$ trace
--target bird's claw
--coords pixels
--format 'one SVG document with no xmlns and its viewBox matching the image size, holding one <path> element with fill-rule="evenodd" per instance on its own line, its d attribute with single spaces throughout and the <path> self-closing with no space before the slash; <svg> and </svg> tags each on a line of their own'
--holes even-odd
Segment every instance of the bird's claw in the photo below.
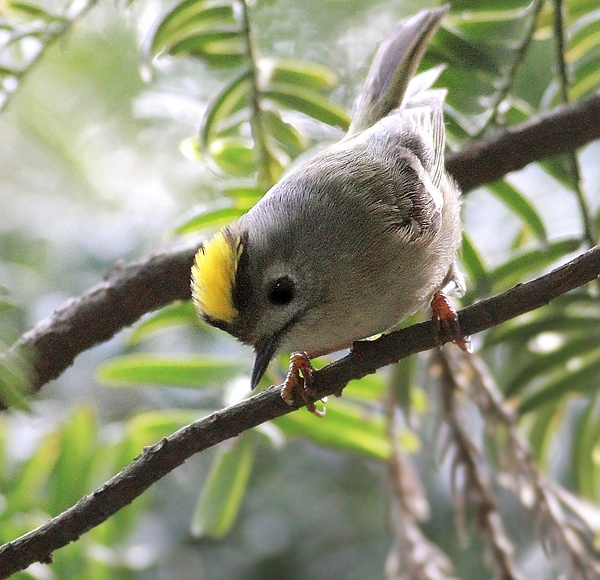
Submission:
<svg viewBox="0 0 600 580">
<path fill-rule="evenodd" d="M 281 398 L 289 405 L 300 404 L 306 406 L 307 410 L 317 416 L 322 418 L 325 414 L 325 410 L 321 411 L 316 408 L 314 393 L 312 389 L 312 384 L 314 369 L 307 354 L 303 352 L 297 352 L 292 354 L 290 358 L 289 369 L 281 390 Z"/>
<path fill-rule="evenodd" d="M 450 303 L 447 297 L 441 290 L 434 294 L 431 302 L 432 314 L 432 318 L 435 324 L 436 338 L 439 338 L 440 331 L 444 328 L 453 337 L 452 341 L 462 350 L 469 353 L 472 352 L 471 336 L 461 336 L 461 332 L 457 313 Z"/>
</svg>

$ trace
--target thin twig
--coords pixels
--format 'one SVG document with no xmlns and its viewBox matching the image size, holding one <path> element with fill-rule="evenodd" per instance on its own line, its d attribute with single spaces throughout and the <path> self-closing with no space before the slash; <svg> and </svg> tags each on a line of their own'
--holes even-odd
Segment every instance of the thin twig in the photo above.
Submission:
<svg viewBox="0 0 600 580">
<path fill-rule="evenodd" d="M 250 125 L 259 167 L 259 185 L 267 189 L 273 185 L 277 178 L 272 174 L 270 161 L 271 155 L 269 151 L 264 123 L 264 115 L 261 103 L 262 95 L 259 79 L 259 72 L 257 66 L 257 60 L 248 9 L 247 0 L 237 0 L 242 12 L 243 30 L 246 46 L 245 46 L 250 75 Z"/>
<path fill-rule="evenodd" d="M 488 107 L 493 110 L 488 120 L 477 133 L 474 137 L 479 137 L 484 134 L 492 122 L 498 125 L 498 110 L 503 101 L 506 99 L 514 84 L 518 70 L 524 61 L 536 30 L 538 17 L 544 4 L 544 0 L 538 0 L 532 4 L 527 28 L 518 46 L 515 51 L 516 55 L 510 66 L 508 71 L 504 74 L 502 84 L 496 91 L 494 95 L 494 101 Z M 524 10 L 530 10 L 529 6 Z"/>
</svg>

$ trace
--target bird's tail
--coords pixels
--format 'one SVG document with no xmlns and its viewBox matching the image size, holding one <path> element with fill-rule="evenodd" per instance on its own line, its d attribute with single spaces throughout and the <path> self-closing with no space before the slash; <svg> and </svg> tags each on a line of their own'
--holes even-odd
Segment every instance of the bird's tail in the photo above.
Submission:
<svg viewBox="0 0 600 580">
<path fill-rule="evenodd" d="M 364 85 L 348 133 L 349 137 L 368 128 L 400 106 L 406 96 L 415 99 L 416 92 L 409 84 L 427 47 L 428 42 L 439 26 L 441 21 L 449 9 L 449 4 L 435 9 L 424 10 L 412 17 L 399 22 L 386 39 L 381 42 Z"/>
</svg>

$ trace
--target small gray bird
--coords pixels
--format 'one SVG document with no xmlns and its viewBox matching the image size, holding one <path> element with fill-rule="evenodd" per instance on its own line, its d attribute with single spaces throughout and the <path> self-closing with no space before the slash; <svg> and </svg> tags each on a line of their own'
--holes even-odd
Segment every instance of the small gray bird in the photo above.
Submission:
<svg viewBox="0 0 600 580">
<path fill-rule="evenodd" d="M 410 82 L 429 41 L 449 7 L 425 10 L 399 23 L 380 45 L 361 94 L 348 134 L 339 142 L 298 163 L 249 212 L 207 241 L 197 253 L 192 271 L 192 293 L 197 310 L 207 323 L 222 329 L 255 348 L 256 358 L 250 386 L 256 387 L 273 356 L 280 351 L 304 351 L 309 358 L 350 347 L 353 342 L 389 330 L 430 301 L 442 289 L 460 291 L 463 285 L 454 260 L 461 240 L 460 193 L 444 168 L 445 133 L 442 109 L 446 90 L 429 88 L 437 75 L 425 73 Z"/>
</svg>

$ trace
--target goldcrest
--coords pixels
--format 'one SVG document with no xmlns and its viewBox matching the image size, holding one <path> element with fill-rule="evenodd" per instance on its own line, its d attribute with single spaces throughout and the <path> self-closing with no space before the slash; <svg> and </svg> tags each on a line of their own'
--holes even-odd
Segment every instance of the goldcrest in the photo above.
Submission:
<svg viewBox="0 0 600 580">
<path fill-rule="evenodd" d="M 341 141 L 296 164 L 250 211 L 206 242 L 197 253 L 192 271 L 192 296 L 198 312 L 207 323 L 224 330 L 256 350 L 256 358 L 250 386 L 257 386 L 273 356 L 282 351 L 304 351 L 310 358 L 352 346 L 353 342 L 391 329 L 431 300 L 433 295 L 444 288 L 462 289 L 462 281 L 454 262 L 461 238 L 459 189 L 444 170 L 445 132 L 443 114 L 445 90 L 430 88 L 437 74 L 429 72 L 412 79 L 428 43 L 447 11 L 448 6 L 424 11 L 399 23 L 379 47 L 357 104 L 349 131 Z"/>
</svg>

